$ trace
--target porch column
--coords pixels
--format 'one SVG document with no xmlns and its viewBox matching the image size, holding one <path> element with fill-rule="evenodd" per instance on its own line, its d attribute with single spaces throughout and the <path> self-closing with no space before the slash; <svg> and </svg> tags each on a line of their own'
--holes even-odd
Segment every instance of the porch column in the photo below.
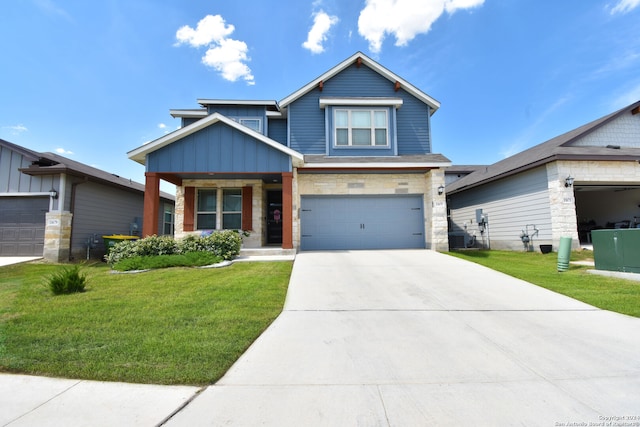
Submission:
<svg viewBox="0 0 640 427">
<path fill-rule="evenodd" d="M 149 172 L 145 173 L 146 179 L 144 196 L 143 217 L 142 237 L 145 237 L 158 234 L 159 199 L 160 179 L 156 173 Z"/>
<path fill-rule="evenodd" d="M 282 215 L 283 213 L 282 223 L 283 227 L 282 232 L 282 249 L 293 249 L 293 203 L 292 205 L 293 197 L 292 198 L 293 190 L 293 172 L 282 172 Z"/>
</svg>

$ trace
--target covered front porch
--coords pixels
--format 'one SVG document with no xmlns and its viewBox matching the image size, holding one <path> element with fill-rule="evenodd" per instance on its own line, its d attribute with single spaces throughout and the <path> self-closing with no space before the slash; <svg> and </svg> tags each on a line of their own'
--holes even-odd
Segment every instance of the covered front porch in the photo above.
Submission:
<svg viewBox="0 0 640 427">
<path fill-rule="evenodd" d="M 245 232 L 243 248 L 279 247 L 285 249 L 293 249 L 293 172 L 267 173 L 236 173 L 212 172 L 196 174 L 165 173 L 147 172 L 144 206 L 143 236 L 152 235 L 157 228 L 160 205 L 159 193 L 160 181 L 164 180 L 176 185 L 176 203 L 174 231 L 175 238 L 181 238 L 191 234 L 200 234 L 225 229 L 236 229 Z"/>
</svg>

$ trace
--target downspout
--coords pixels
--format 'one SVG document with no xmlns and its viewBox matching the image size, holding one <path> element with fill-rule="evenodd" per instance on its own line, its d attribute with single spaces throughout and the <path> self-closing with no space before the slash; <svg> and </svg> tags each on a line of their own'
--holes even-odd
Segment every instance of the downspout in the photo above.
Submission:
<svg viewBox="0 0 640 427">
<path fill-rule="evenodd" d="M 57 208 L 58 212 L 63 212 L 64 210 L 64 206 L 65 202 L 67 177 L 65 173 L 61 173 L 60 176 L 59 187 L 58 204 Z"/>
</svg>

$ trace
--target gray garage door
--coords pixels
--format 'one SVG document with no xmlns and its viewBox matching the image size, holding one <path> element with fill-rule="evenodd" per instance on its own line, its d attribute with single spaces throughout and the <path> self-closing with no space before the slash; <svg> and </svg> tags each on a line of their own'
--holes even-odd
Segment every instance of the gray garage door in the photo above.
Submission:
<svg viewBox="0 0 640 427">
<path fill-rule="evenodd" d="M 49 197 L 2 197 L 0 201 L 0 256 L 43 256 L 45 223 L 45 216 L 49 206 Z"/>
<path fill-rule="evenodd" d="M 301 201 L 301 250 L 307 250 L 425 248 L 423 198 L 419 195 L 377 195 L 375 196 L 302 196 Z"/>
</svg>

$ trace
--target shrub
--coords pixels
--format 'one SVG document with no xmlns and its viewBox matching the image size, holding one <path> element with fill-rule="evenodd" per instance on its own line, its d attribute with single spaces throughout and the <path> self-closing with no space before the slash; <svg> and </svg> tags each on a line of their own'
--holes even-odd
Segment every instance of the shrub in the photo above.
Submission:
<svg viewBox="0 0 640 427">
<path fill-rule="evenodd" d="M 49 287 L 54 295 L 67 294 L 81 292 L 85 290 L 86 283 L 87 281 L 86 274 L 80 272 L 80 265 L 75 265 L 70 267 L 64 267 L 59 271 L 50 276 L 48 280 Z"/>
<path fill-rule="evenodd" d="M 177 254 L 186 254 L 192 252 L 206 252 L 225 260 L 231 260 L 239 254 L 242 242 L 241 232 L 233 230 L 224 230 L 201 236 L 190 235 L 179 241 L 175 241 L 171 236 L 152 236 L 138 240 L 129 240 L 116 243 L 104 258 L 112 267 L 124 260 L 139 257 L 147 257 Z M 136 265 L 140 265 L 140 261 L 135 261 Z M 131 270 L 140 268 L 127 268 Z"/>
<path fill-rule="evenodd" d="M 221 258 L 208 252 L 190 252 L 183 254 L 164 255 L 152 256 L 137 256 L 130 258 L 124 259 L 116 263 L 113 267 L 115 270 L 122 271 L 142 270 L 151 269 L 185 266 L 202 266 L 215 264 L 221 261 Z"/>
</svg>

